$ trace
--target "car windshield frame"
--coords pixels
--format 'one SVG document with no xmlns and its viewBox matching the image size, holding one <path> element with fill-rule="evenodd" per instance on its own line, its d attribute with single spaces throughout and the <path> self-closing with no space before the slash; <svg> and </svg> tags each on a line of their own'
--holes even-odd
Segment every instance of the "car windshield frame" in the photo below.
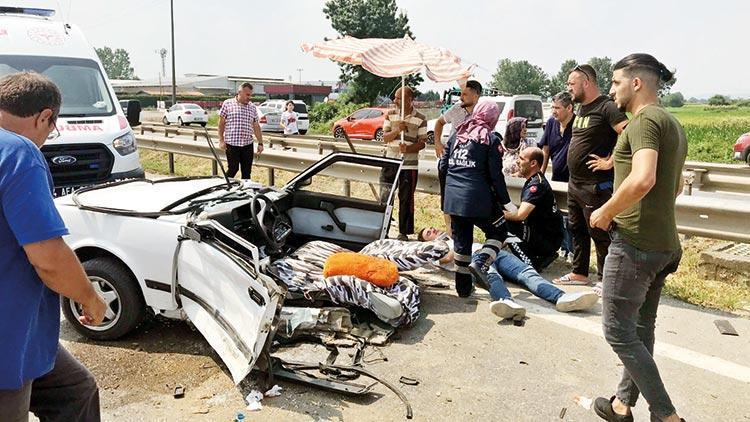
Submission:
<svg viewBox="0 0 750 422">
<path fill-rule="evenodd" d="M 99 117 L 112 116 L 117 113 L 113 98 L 106 80 L 98 63 L 91 59 L 26 55 L 8 55 L 2 54 L 0 58 L 0 76 L 21 71 L 34 71 L 51 79 L 60 89 L 62 96 L 62 102 L 59 117 Z M 74 67 L 81 68 L 73 71 L 80 75 L 82 69 L 92 69 L 95 84 L 89 86 L 91 94 L 98 97 L 98 101 L 92 104 L 89 110 L 81 109 L 81 105 L 75 105 L 76 109 L 71 109 L 70 100 L 66 103 L 66 97 L 69 99 L 73 91 L 68 88 L 69 84 L 46 72 L 52 67 Z M 73 73 L 61 75 L 69 78 Z M 100 107 L 95 107 L 99 102 L 104 104 Z"/>
</svg>

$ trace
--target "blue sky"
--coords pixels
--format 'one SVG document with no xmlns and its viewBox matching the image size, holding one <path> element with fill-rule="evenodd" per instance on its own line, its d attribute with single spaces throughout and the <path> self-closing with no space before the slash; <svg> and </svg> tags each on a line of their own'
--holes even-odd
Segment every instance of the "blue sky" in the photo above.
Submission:
<svg viewBox="0 0 750 422">
<path fill-rule="evenodd" d="M 498 1 L 397 0 L 399 7 L 407 12 L 413 33 L 420 41 L 448 48 L 465 60 L 480 65 L 475 77 L 484 83 L 489 80 L 500 58 L 526 59 L 552 74 L 557 72 L 561 63 L 568 58 L 584 61 L 593 56 L 608 56 L 616 60 L 632 52 L 649 52 L 676 71 L 678 80 L 674 88 L 687 96 L 706 97 L 716 93 L 750 97 L 750 85 L 746 81 L 750 63 L 748 51 L 750 2 L 738 0 L 695 1 L 657 0 L 612 1 L 608 0 L 554 0 Z M 299 44 L 337 36 L 322 13 L 324 0 L 251 1 L 225 0 L 210 2 L 194 0 L 175 0 L 175 9 L 177 73 L 214 73 L 298 79 L 301 67 L 303 80 L 333 80 L 338 78 L 338 66 L 301 52 Z M 128 49 L 137 75 L 142 78 L 156 78 L 161 66 L 156 49 L 170 48 L 169 0 L 60 0 L 60 16 L 82 27 L 92 45 Z M 422 89 L 443 89 L 451 85 L 428 83 Z"/>
</svg>

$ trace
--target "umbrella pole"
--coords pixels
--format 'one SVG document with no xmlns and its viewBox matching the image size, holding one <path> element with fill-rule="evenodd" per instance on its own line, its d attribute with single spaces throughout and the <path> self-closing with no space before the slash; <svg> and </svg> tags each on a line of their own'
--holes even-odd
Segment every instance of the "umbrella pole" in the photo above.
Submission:
<svg viewBox="0 0 750 422">
<path fill-rule="evenodd" d="M 405 79 L 405 75 L 402 75 L 401 98 L 401 121 L 403 122 L 405 119 L 405 108 L 404 97 Z M 404 140 L 404 135 L 403 131 L 400 132 L 401 137 L 401 141 L 403 144 Z"/>
</svg>

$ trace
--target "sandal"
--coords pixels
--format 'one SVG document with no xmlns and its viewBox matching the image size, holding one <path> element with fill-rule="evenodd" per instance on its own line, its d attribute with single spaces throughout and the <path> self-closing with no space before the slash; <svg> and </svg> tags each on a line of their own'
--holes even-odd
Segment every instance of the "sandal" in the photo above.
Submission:
<svg viewBox="0 0 750 422">
<path fill-rule="evenodd" d="M 559 285 L 582 286 L 586 286 L 591 283 L 589 279 L 585 279 L 581 280 L 571 278 L 571 274 L 567 274 L 557 279 L 553 279 L 553 284 Z"/>
<path fill-rule="evenodd" d="M 602 297 L 603 287 L 603 286 L 602 282 L 597 282 L 592 289 L 599 297 Z"/>
</svg>

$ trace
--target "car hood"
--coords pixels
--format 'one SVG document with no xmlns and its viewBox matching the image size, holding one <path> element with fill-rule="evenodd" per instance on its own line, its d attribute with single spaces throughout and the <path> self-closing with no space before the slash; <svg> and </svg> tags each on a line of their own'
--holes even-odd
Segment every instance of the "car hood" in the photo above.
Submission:
<svg viewBox="0 0 750 422">
<path fill-rule="evenodd" d="M 203 190 L 226 183 L 224 179 L 217 177 L 210 178 L 196 178 L 190 179 L 180 178 L 159 180 L 154 182 L 146 180 L 139 180 L 88 191 L 80 192 L 77 196 L 78 201 L 82 204 L 93 207 L 102 207 L 139 212 L 156 212 L 180 200 Z M 71 194 L 55 200 L 60 205 L 74 205 Z"/>
</svg>

